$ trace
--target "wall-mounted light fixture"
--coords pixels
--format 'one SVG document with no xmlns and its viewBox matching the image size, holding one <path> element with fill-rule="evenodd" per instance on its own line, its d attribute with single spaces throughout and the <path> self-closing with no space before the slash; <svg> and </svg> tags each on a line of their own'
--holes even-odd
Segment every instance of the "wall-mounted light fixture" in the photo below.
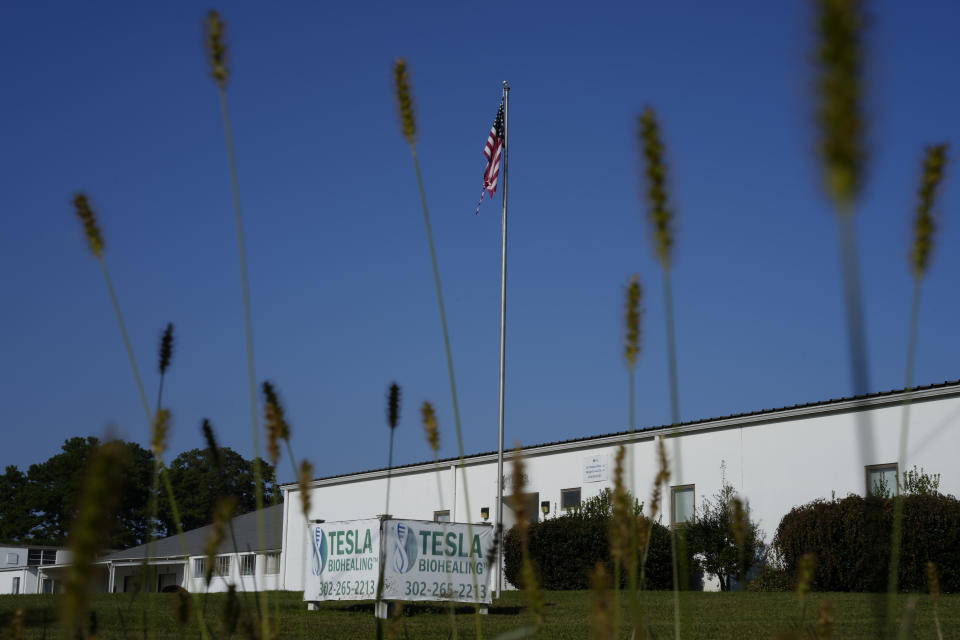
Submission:
<svg viewBox="0 0 960 640">
<path fill-rule="evenodd" d="M 482 507 L 481 510 L 481 516 L 484 521 L 487 521 L 489 518 L 489 511 L 490 513 L 489 507 Z"/>
<path fill-rule="evenodd" d="M 323 519 L 313 519 L 309 521 L 314 524 L 320 524 L 325 523 L 325 520 Z"/>
<path fill-rule="evenodd" d="M 541 505 L 541 510 L 544 516 L 546 516 L 550 511 L 550 502 L 548 501 L 542 501 L 540 507 Z"/>
</svg>

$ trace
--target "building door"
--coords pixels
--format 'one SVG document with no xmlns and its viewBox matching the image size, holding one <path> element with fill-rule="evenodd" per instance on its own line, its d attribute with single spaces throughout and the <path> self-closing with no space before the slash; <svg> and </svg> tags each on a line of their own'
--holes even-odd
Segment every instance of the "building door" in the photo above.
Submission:
<svg viewBox="0 0 960 640">
<path fill-rule="evenodd" d="M 157 592 L 163 592 L 166 587 L 172 587 L 177 586 L 177 573 L 160 573 L 158 576 Z"/>
<path fill-rule="evenodd" d="M 528 523 L 534 523 L 539 521 L 539 492 L 523 494 L 521 498 Z M 512 495 L 504 495 L 503 502 L 503 530 L 504 536 L 517 522 L 517 509 Z M 503 583 L 505 587 L 508 583 L 505 577 Z M 497 588 L 492 584 L 492 588 Z"/>
</svg>

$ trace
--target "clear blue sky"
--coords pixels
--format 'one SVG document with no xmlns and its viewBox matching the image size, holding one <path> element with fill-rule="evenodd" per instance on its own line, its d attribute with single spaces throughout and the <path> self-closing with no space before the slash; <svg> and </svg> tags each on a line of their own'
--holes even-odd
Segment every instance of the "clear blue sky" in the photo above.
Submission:
<svg viewBox="0 0 960 640">
<path fill-rule="evenodd" d="M 417 408 L 427 398 L 437 405 L 445 457 L 456 453 L 451 404 L 427 247 L 410 154 L 399 132 L 391 92 L 391 64 L 403 54 L 411 66 L 421 134 L 419 148 L 444 285 L 468 454 L 496 449 L 499 291 L 499 198 L 474 216 L 484 162 L 481 151 L 498 104 L 501 79 L 511 81 L 510 249 L 506 439 L 531 444 L 622 430 L 627 427 L 627 378 L 622 349 L 623 285 L 637 271 L 645 288 L 643 350 L 637 374 L 638 422 L 642 427 L 669 422 L 662 285 L 640 199 L 634 121 L 644 104 L 656 106 L 663 124 L 678 219 L 675 279 L 681 418 L 691 420 L 849 395 L 850 383 L 834 218 L 821 189 L 814 154 L 811 4 L 799 2 L 565 4 L 249 3 L 225 5 L 232 74 L 229 86 L 249 253 L 258 380 L 275 380 L 288 407 L 295 449 L 323 476 L 385 466 L 388 457 L 383 395 L 392 379 L 404 387 L 403 417 L 396 443 L 397 463 L 429 459 Z M 201 23 L 207 3 L 6 3 L 0 7 L 0 190 L 0 406 L 4 407 L 0 465 L 43 462 L 71 435 L 100 435 L 112 423 L 125 438 L 147 444 L 148 432 L 100 269 L 88 252 L 69 200 L 77 189 L 90 193 L 107 239 L 107 258 L 151 399 L 157 386 L 156 345 L 165 322 L 177 324 L 177 348 L 164 394 L 174 417 L 169 457 L 202 444 L 199 424 L 209 416 L 226 446 L 251 454 L 239 269 L 219 103 L 205 63 Z M 903 387 L 911 277 L 906 261 L 923 145 L 946 140 L 959 155 L 960 92 L 958 80 L 960 5 L 946 1 L 910 5 L 890 0 L 873 6 L 869 43 L 869 175 L 858 216 L 873 391 Z M 960 166 L 951 164 L 940 204 L 941 228 L 923 298 L 916 381 L 923 384 L 960 379 L 957 278 L 960 267 Z"/>
</svg>

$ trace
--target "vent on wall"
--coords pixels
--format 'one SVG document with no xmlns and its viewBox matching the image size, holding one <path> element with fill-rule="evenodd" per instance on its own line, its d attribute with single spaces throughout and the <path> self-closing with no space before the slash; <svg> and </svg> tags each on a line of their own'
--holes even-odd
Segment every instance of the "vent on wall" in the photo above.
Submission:
<svg viewBox="0 0 960 640">
<path fill-rule="evenodd" d="M 7 565 L 16 565 L 18 562 L 18 553 L 7 553 L 6 560 Z"/>
</svg>

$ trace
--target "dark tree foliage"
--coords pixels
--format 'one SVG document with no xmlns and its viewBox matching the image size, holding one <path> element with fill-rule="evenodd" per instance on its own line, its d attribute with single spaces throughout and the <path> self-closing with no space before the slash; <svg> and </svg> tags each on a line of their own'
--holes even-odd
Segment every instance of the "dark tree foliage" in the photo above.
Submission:
<svg viewBox="0 0 960 640">
<path fill-rule="evenodd" d="M 44 462 L 31 465 L 26 473 L 11 465 L 0 476 L 0 543 L 66 545 L 71 524 L 75 517 L 85 471 L 93 453 L 101 443 L 96 437 L 73 437 L 64 442 L 61 451 Z M 229 495 L 237 497 L 238 515 L 255 509 L 253 464 L 230 449 L 222 448 L 222 469 L 215 469 L 206 452 L 198 449 L 181 454 L 170 465 L 171 480 L 181 513 L 184 531 L 209 524 L 213 506 L 219 497 Z M 124 549 L 147 542 L 150 530 L 149 502 L 154 461 L 151 452 L 133 442 L 119 442 L 122 480 L 116 488 L 118 511 L 109 530 L 101 532 L 103 548 Z M 161 482 L 159 519 L 154 528 L 158 537 L 176 534 L 176 529 L 164 486 Z M 261 461 L 265 482 L 265 505 L 272 504 L 276 478 L 272 466 Z"/>
<path fill-rule="evenodd" d="M 76 506 L 82 487 L 83 475 L 91 455 L 100 444 L 99 438 L 91 437 L 74 437 L 65 441 L 60 452 L 44 462 L 29 466 L 26 486 L 23 493 L 32 519 L 32 528 L 19 541 L 62 546 L 66 543 L 70 525 L 76 514 Z M 147 508 L 152 468 L 151 454 L 136 443 L 120 442 L 122 449 L 122 484 L 116 488 L 120 495 L 116 522 L 112 530 L 102 532 L 105 547 L 119 549 L 137 545 L 147 540 L 148 516 Z M 6 512 L 7 506 L 0 506 Z"/>
<path fill-rule="evenodd" d="M 757 524 L 749 519 L 749 512 L 744 509 L 738 521 L 734 504 L 736 497 L 735 489 L 730 484 L 725 484 L 712 498 L 703 498 L 694 521 L 685 525 L 687 540 L 690 550 L 697 555 L 697 559 L 703 570 L 718 577 L 722 591 L 730 590 L 732 576 L 743 582 L 751 569 L 758 563 L 763 551 L 762 535 Z"/>
<path fill-rule="evenodd" d="M 230 448 L 220 447 L 219 466 L 214 460 L 209 449 L 195 449 L 179 454 L 169 465 L 169 476 L 184 531 L 210 524 L 214 508 L 219 497 L 230 496 L 236 498 L 238 515 L 255 510 L 256 505 L 253 461 L 245 459 Z M 270 506 L 276 491 L 274 466 L 261 459 L 260 463 L 264 485 L 264 506 Z M 171 508 L 165 490 L 160 494 L 160 519 L 167 534 L 172 535 L 177 532 Z"/>
<path fill-rule="evenodd" d="M 0 477 L 0 543 L 17 543 L 26 539 L 30 531 L 35 526 L 35 519 L 29 507 L 26 494 L 28 480 L 27 475 L 11 464 Z"/>
</svg>

